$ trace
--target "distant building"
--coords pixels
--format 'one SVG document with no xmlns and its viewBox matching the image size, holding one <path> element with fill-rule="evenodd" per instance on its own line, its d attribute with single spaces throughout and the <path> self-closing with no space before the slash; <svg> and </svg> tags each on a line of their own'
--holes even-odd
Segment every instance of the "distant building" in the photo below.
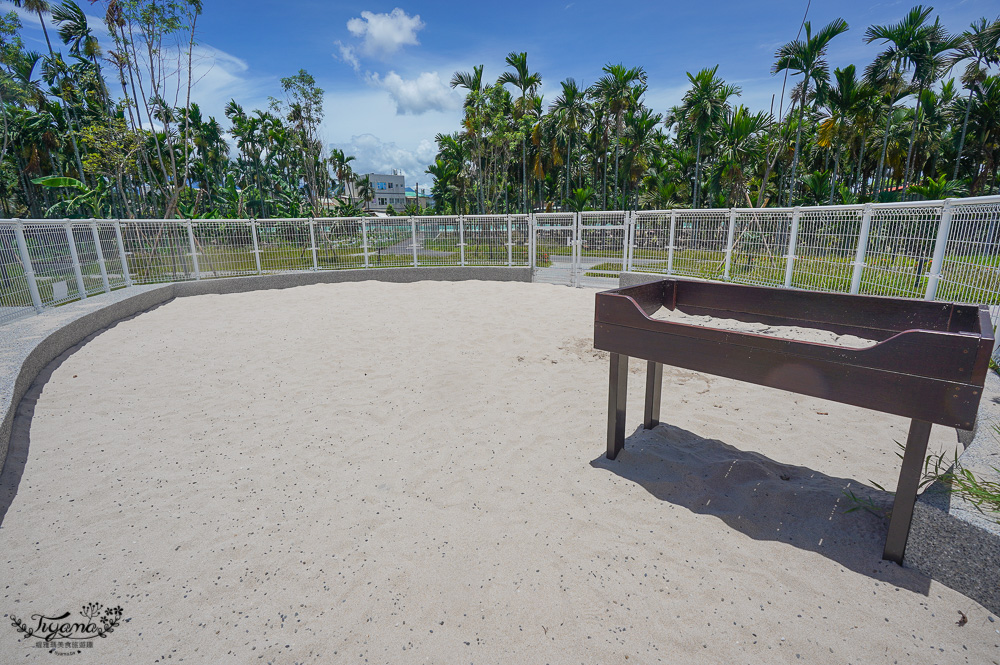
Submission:
<svg viewBox="0 0 1000 665">
<path fill-rule="evenodd" d="M 390 204 L 394 210 L 401 211 L 405 208 L 406 203 L 405 184 L 405 176 L 393 168 L 393 174 L 383 174 L 371 173 L 360 176 L 361 178 L 368 177 L 374 191 L 374 199 L 367 205 L 370 210 L 383 213 Z M 364 202 L 360 202 L 360 206 L 364 207 Z"/>
<path fill-rule="evenodd" d="M 411 187 L 405 187 L 405 193 L 407 205 L 411 204 L 418 205 L 421 209 L 431 207 L 433 207 L 434 203 L 433 197 L 427 192 L 426 188 L 421 188 L 418 201 L 418 194 L 415 188 Z"/>
</svg>

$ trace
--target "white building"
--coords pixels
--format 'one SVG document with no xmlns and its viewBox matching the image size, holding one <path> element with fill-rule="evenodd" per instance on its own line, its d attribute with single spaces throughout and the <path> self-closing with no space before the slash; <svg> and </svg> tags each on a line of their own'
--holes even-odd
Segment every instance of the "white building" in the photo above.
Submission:
<svg viewBox="0 0 1000 665">
<path fill-rule="evenodd" d="M 368 207 L 373 211 L 384 212 L 389 204 L 397 211 L 401 211 L 406 207 L 405 176 L 394 169 L 392 174 L 380 174 L 374 173 L 366 174 L 361 177 L 368 177 L 374 191 L 374 198 Z"/>
</svg>

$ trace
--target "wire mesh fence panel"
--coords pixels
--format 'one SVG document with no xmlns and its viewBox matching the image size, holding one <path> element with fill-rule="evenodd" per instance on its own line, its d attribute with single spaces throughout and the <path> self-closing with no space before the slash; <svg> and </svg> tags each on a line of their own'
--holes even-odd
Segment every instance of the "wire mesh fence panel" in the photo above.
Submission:
<svg viewBox="0 0 1000 665">
<path fill-rule="evenodd" d="M 719 279 L 724 275 L 725 253 L 728 238 L 729 210 L 678 210 L 676 216 L 673 267 L 675 274 L 697 277 L 707 279 Z"/>
<path fill-rule="evenodd" d="M 627 230 L 624 226 L 616 228 L 587 227 L 581 226 L 580 231 L 580 269 L 586 278 L 618 279 L 624 269 L 625 257 L 625 241 Z M 592 281 L 589 285 L 604 285 Z"/>
<path fill-rule="evenodd" d="M 574 229 L 576 225 L 576 217 L 574 213 L 540 213 L 534 215 L 536 230 L 535 253 L 535 265 L 539 267 L 547 267 L 569 260 L 574 254 L 572 243 L 575 239 Z"/>
<path fill-rule="evenodd" d="M 572 244 L 576 238 L 573 227 L 565 228 L 537 227 L 535 233 L 535 269 L 534 281 L 571 285 L 574 277 L 574 269 L 573 260 L 574 256 Z"/>
<path fill-rule="evenodd" d="M 965 302 L 991 305 L 993 310 L 1000 306 L 1000 203 L 972 205 L 954 205 L 952 212 L 950 231 L 944 254 L 936 296 L 938 300 Z"/>
<path fill-rule="evenodd" d="M 368 245 L 371 267 L 400 267 L 413 265 L 413 255 L 412 232 L 409 218 L 403 217 L 389 217 L 385 218 L 367 218 Z"/>
<path fill-rule="evenodd" d="M 313 269 L 312 245 L 308 221 L 304 219 L 269 219 L 267 220 L 257 220 L 258 245 L 261 258 L 261 267 L 263 272 L 282 272 Z"/>
<path fill-rule="evenodd" d="M 942 208 L 938 206 L 899 206 L 874 208 L 860 290 L 863 294 L 918 298 L 924 295 Z"/>
<path fill-rule="evenodd" d="M 364 268 L 365 264 L 364 241 L 362 218 L 321 218 L 314 220 L 313 229 L 316 243 L 317 265 L 320 270 L 331 269 Z"/>
<path fill-rule="evenodd" d="M 635 217 L 635 227 L 632 254 L 632 270 L 638 272 L 647 272 L 668 274 L 670 270 L 670 247 L 671 211 L 653 211 L 651 212 L 636 212 Z"/>
<path fill-rule="evenodd" d="M 80 298 L 69 240 L 66 229 L 62 223 L 43 223 L 25 222 L 23 228 L 26 242 L 41 300 L 44 306 L 57 305 Z"/>
<path fill-rule="evenodd" d="M 412 218 L 415 224 L 417 261 L 419 266 L 452 265 L 458 265 L 460 261 L 460 241 L 461 235 L 460 222 L 458 216 L 427 216 Z M 473 241 L 466 235 L 465 244 L 467 260 L 475 248 L 469 245 Z M 466 233 L 468 233 L 468 222 L 466 222 Z"/>
<path fill-rule="evenodd" d="M 464 218 L 465 265 L 507 265 L 508 256 L 507 245 L 507 215 L 471 215 Z"/>
<path fill-rule="evenodd" d="M 529 216 L 524 214 L 510 214 L 511 224 L 511 239 L 512 247 L 511 252 L 512 266 L 526 266 L 530 265 L 530 257 L 529 253 L 531 244 L 530 241 L 531 229 Z"/>
<path fill-rule="evenodd" d="M 257 263 L 254 253 L 252 228 L 247 220 L 197 220 L 192 223 L 192 228 L 198 260 L 199 276 L 203 279 L 248 275 L 257 273 Z"/>
<path fill-rule="evenodd" d="M 35 312 L 26 275 L 21 260 L 16 238 L 14 224 L 0 224 L 0 324 Z"/>
<path fill-rule="evenodd" d="M 580 223 L 581 227 L 592 226 L 618 226 L 626 224 L 626 213 L 623 211 L 587 211 L 579 213 Z"/>
<path fill-rule="evenodd" d="M 186 225 L 179 220 L 165 220 L 159 221 L 149 220 L 135 221 L 121 222 L 122 232 L 130 273 L 136 283 L 158 283 L 194 279 L 192 258 Z"/>
<path fill-rule="evenodd" d="M 96 224 L 109 284 L 112 289 L 123 287 L 127 285 L 118 244 L 114 221 L 100 221 Z"/>
<path fill-rule="evenodd" d="M 90 296 L 104 291 L 104 284 L 95 241 L 92 228 L 89 223 L 72 223 L 71 228 L 84 285 L 85 292 Z"/>
<path fill-rule="evenodd" d="M 800 213 L 792 277 L 790 286 L 805 289 L 846 293 L 850 291 L 858 240 L 863 214 L 863 206 L 817 210 L 804 210 Z"/>
<path fill-rule="evenodd" d="M 792 211 L 782 210 L 754 209 L 737 211 L 733 237 L 733 244 L 730 262 L 730 279 L 735 282 L 767 286 L 778 286 L 784 284 L 788 252 L 791 235 Z"/>
</svg>

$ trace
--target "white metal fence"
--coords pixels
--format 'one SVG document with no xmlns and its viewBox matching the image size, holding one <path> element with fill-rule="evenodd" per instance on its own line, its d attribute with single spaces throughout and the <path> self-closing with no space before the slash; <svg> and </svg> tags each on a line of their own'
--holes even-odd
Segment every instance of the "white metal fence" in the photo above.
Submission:
<svg viewBox="0 0 1000 665">
<path fill-rule="evenodd" d="M 221 220 L 0 220 L 0 323 L 67 302 L 131 285 L 296 271 L 419 266 L 532 266 L 534 280 L 581 286 L 613 286 L 623 270 L 815 290 L 985 303 L 1000 313 L 1000 196 L 938 201 L 792 208 L 569 212 L 510 215 Z"/>
</svg>

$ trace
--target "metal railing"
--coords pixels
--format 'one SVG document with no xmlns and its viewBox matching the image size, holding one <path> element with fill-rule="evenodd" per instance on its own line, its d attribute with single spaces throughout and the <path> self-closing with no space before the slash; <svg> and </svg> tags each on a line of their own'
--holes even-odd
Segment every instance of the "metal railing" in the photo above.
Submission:
<svg viewBox="0 0 1000 665">
<path fill-rule="evenodd" d="M 580 286 L 583 276 L 597 283 L 609 283 L 624 270 L 803 289 L 984 303 L 1000 314 L 1000 196 L 937 201 L 792 208 L 566 212 L 525 215 L 494 215 L 340 218 L 190 220 L 0 220 L 0 323 L 75 300 L 133 285 L 286 272 L 389 267 L 452 266 L 531 266 L 538 277 Z"/>
<path fill-rule="evenodd" d="M 391 267 L 453 266 L 530 266 L 529 216 L 525 215 L 492 215 L 488 216 L 435 216 L 431 217 L 171 220 L 162 219 L 118 220 L 0 220 L 0 323 L 93 295 L 135 285 L 288 272 Z"/>
</svg>

